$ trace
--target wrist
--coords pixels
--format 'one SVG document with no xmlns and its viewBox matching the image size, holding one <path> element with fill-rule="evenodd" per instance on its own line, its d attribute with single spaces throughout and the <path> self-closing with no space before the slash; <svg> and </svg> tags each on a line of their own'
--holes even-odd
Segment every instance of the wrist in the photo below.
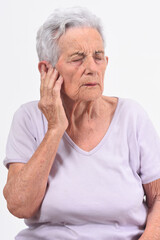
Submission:
<svg viewBox="0 0 160 240">
<path fill-rule="evenodd" d="M 46 133 L 47 135 L 54 136 L 54 137 L 57 136 L 58 138 L 58 136 L 62 137 L 65 131 L 65 129 L 59 127 L 55 128 L 56 127 L 52 128 L 54 127 L 48 127 L 48 129 Z"/>
</svg>

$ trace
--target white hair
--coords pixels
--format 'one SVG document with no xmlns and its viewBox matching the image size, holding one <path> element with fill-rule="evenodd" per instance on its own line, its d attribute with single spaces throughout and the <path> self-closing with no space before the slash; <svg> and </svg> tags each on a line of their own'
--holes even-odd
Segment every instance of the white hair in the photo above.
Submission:
<svg viewBox="0 0 160 240">
<path fill-rule="evenodd" d="M 88 27 L 95 28 L 100 34 L 102 38 L 104 45 L 105 45 L 104 37 L 103 36 L 102 27 L 100 19 L 85 8 L 79 7 L 71 7 L 73 8 L 59 9 L 55 9 L 54 11 L 48 18 L 40 28 L 37 33 L 36 44 L 37 53 L 39 58 L 39 61 L 47 61 L 51 63 L 54 67 L 57 62 L 60 55 L 60 50 L 58 45 L 58 41 L 59 39 L 65 32 L 68 28 L 79 27 Z"/>
</svg>

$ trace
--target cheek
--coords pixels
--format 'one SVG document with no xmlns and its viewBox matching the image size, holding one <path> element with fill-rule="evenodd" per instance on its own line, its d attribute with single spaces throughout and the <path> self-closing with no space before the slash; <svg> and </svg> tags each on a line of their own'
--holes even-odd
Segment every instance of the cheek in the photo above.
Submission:
<svg viewBox="0 0 160 240">
<path fill-rule="evenodd" d="M 62 70 L 61 74 L 62 74 L 64 81 L 64 85 L 72 87 L 74 86 L 75 87 L 80 85 L 81 77 L 81 73 L 80 68 L 75 68 L 73 69 L 72 67 L 68 67 L 66 71 L 64 70 Z"/>
<path fill-rule="evenodd" d="M 64 79 L 62 87 L 62 90 L 68 95 L 72 95 L 72 94 L 75 90 L 76 89 L 76 85 L 73 77 L 72 74 L 63 74 L 62 72 L 63 79 Z"/>
<path fill-rule="evenodd" d="M 71 81 L 73 77 L 74 74 L 72 69 L 68 68 L 70 67 L 60 66 L 62 67 L 58 69 L 58 70 L 60 74 L 63 78 L 66 83 Z"/>
<path fill-rule="evenodd" d="M 78 97 L 81 91 L 81 80 L 78 74 L 72 74 L 68 76 L 65 76 L 64 78 L 64 82 L 62 87 L 62 91 L 68 96 L 72 99 L 75 99 L 73 100 L 77 99 L 77 95 Z"/>
<path fill-rule="evenodd" d="M 104 66 L 101 70 L 102 79 L 104 82 L 104 77 L 106 69 L 106 66 Z"/>
</svg>

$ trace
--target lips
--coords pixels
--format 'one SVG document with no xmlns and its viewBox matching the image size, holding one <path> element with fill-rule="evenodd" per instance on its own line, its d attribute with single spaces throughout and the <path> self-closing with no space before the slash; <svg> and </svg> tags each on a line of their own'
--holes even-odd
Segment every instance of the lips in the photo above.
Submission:
<svg viewBox="0 0 160 240">
<path fill-rule="evenodd" d="M 88 83 L 84 84 L 84 86 L 96 86 L 98 84 L 96 83 Z"/>
</svg>

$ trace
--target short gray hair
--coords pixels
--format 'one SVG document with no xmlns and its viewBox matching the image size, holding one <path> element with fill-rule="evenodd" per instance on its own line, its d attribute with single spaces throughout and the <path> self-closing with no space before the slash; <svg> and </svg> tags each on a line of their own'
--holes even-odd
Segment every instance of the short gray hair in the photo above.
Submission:
<svg viewBox="0 0 160 240">
<path fill-rule="evenodd" d="M 54 11 L 48 18 L 40 28 L 37 33 L 36 44 L 37 53 L 39 58 L 39 61 L 46 61 L 50 62 L 54 67 L 57 62 L 60 54 L 60 48 L 59 50 L 58 42 L 59 38 L 63 35 L 68 28 L 79 27 L 88 27 L 95 28 L 100 34 L 102 38 L 104 45 L 105 45 L 104 37 L 103 35 L 103 31 L 100 19 L 85 8 L 79 7 L 71 7 L 73 8 L 59 9 L 55 9 Z"/>
</svg>

